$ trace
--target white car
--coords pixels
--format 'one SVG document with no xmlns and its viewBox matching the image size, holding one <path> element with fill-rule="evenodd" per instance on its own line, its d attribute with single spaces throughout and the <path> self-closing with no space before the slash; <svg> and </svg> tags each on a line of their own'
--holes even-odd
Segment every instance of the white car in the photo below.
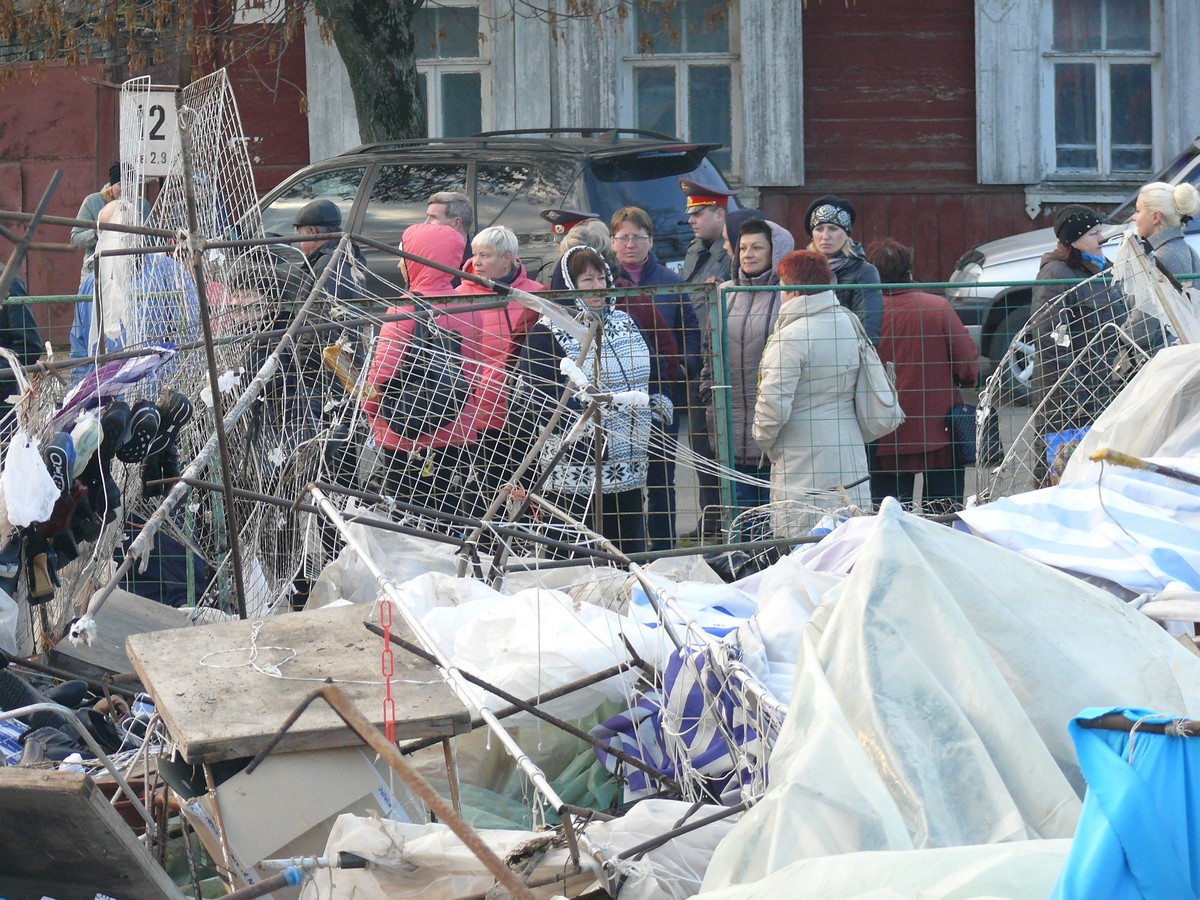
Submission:
<svg viewBox="0 0 1200 900">
<path fill-rule="evenodd" d="M 946 296 L 986 357 L 995 365 L 1000 361 L 1030 315 L 1033 287 L 1022 283 L 1036 280 L 1042 256 L 1054 248 L 1057 239 L 1050 227 L 978 245 L 960 258 L 949 280 L 957 285 L 947 289 Z M 1163 181 L 1173 184 L 1187 181 L 1200 187 L 1200 138 L 1196 138 L 1171 165 L 1146 182 Z M 1105 254 L 1112 260 L 1136 205 L 1136 191 L 1108 217 L 1112 225 L 1106 226 Z M 1200 218 L 1185 227 L 1186 240 L 1200 254 Z"/>
</svg>

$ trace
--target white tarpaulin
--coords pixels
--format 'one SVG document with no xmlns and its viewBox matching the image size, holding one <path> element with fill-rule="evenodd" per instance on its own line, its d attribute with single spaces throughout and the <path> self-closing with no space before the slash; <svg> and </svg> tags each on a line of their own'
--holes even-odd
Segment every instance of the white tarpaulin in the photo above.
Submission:
<svg viewBox="0 0 1200 900">
<path fill-rule="evenodd" d="M 1140 457 L 1157 456 L 1183 457 L 1200 455 L 1200 345 L 1179 345 L 1163 349 L 1145 364 L 1131 381 L 1096 420 L 1073 453 L 1064 470 L 1060 484 L 1084 479 L 1093 452 L 1102 448 L 1117 450 Z"/>
<path fill-rule="evenodd" d="M 1072 836 L 1084 787 L 1065 724 L 1087 706 L 1136 705 L 1195 715 L 1200 704 L 1200 662 L 1153 623 L 1097 588 L 977 538 L 904 513 L 894 501 L 886 501 L 847 581 L 827 593 L 803 634 L 790 710 L 770 762 L 770 790 L 717 849 L 705 878 L 705 889 L 743 885 L 723 896 L 761 897 L 765 890 L 755 882 L 801 859 L 866 851 L 944 847 Z"/>
</svg>

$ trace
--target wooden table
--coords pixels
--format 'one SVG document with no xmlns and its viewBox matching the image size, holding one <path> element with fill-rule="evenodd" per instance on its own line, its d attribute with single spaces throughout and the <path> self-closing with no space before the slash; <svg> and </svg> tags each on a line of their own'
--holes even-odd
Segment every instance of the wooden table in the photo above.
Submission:
<svg viewBox="0 0 1200 900">
<path fill-rule="evenodd" d="M 198 764 L 251 756 L 261 750 L 299 703 L 327 678 L 338 684 L 363 713 L 382 729 L 384 688 L 381 672 L 382 639 L 368 632 L 362 623 L 378 618 L 375 604 L 359 604 L 129 636 L 127 643 L 129 657 L 187 763 Z M 433 666 L 394 646 L 395 667 L 391 692 L 396 704 L 396 739 L 449 737 L 469 730 L 470 715 Z M 282 752 L 350 746 L 361 743 L 330 707 L 318 699 L 304 713 L 275 749 Z M 250 664 L 252 642 L 258 649 L 257 665 L 264 670 L 277 665 L 281 678 L 255 670 Z M 392 629 L 397 635 L 415 643 L 415 637 L 395 614 Z"/>
</svg>

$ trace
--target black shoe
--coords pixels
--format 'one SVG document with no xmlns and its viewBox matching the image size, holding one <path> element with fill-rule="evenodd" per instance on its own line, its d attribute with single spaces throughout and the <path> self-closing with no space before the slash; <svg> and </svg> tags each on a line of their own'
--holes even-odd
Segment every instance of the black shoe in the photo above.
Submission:
<svg viewBox="0 0 1200 900">
<path fill-rule="evenodd" d="M 57 556 L 59 567 L 64 566 L 78 558 L 80 554 L 77 540 L 70 529 L 59 534 L 51 540 L 51 546 Z"/>
<path fill-rule="evenodd" d="M 113 522 L 117 517 L 117 511 L 121 506 L 123 501 L 121 493 L 114 480 L 110 468 L 110 462 L 99 451 L 92 458 L 81 474 L 80 479 L 87 486 L 89 504 L 93 513 L 105 524 Z"/>
<path fill-rule="evenodd" d="M 160 424 L 160 412 L 150 400 L 140 400 L 135 404 L 130 413 L 127 427 L 123 439 L 116 447 L 115 456 L 119 461 L 130 464 L 139 463 L 145 458 L 158 433 Z"/>
<path fill-rule="evenodd" d="M 170 390 L 157 407 L 160 419 L 158 430 L 147 451 L 147 455 L 159 453 L 173 445 L 177 446 L 182 429 L 192 418 L 194 410 L 192 403 L 186 396 L 178 391 Z"/>
<path fill-rule="evenodd" d="M 142 496 L 146 498 L 158 496 L 167 492 L 172 485 L 147 483 L 161 479 L 178 478 L 181 474 L 179 440 L 182 429 L 193 416 L 193 406 L 189 399 L 180 392 L 171 390 L 159 404 L 160 424 L 157 435 L 151 443 L 142 471 Z"/>
<path fill-rule="evenodd" d="M 62 496 L 66 494 L 73 480 L 72 470 L 75 458 L 74 446 L 71 434 L 64 432 L 58 432 L 43 452 L 43 456 L 48 472 Z"/>
<path fill-rule="evenodd" d="M 117 400 L 108 406 L 100 417 L 102 432 L 101 441 L 96 453 L 92 458 L 101 457 L 106 464 L 115 457 L 117 449 L 125 440 L 128 434 L 129 423 L 131 412 L 130 407 L 123 401 Z"/>
<path fill-rule="evenodd" d="M 91 506 L 90 491 L 88 495 L 80 501 L 76 508 L 69 532 L 77 543 L 94 543 L 99 539 L 104 525 Z"/>
</svg>

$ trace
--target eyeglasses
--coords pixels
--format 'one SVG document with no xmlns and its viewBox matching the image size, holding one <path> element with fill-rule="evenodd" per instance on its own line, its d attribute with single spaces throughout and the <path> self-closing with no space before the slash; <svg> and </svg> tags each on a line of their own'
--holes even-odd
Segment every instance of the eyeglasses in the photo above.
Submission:
<svg viewBox="0 0 1200 900">
<path fill-rule="evenodd" d="M 645 234 L 637 234 L 633 235 L 620 235 L 612 237 L 612 242 L 617 245 L 621 245 L 626 246 L 636 244 L 642 244 L 651 240 L 650 236 Z"/>
</svg>

